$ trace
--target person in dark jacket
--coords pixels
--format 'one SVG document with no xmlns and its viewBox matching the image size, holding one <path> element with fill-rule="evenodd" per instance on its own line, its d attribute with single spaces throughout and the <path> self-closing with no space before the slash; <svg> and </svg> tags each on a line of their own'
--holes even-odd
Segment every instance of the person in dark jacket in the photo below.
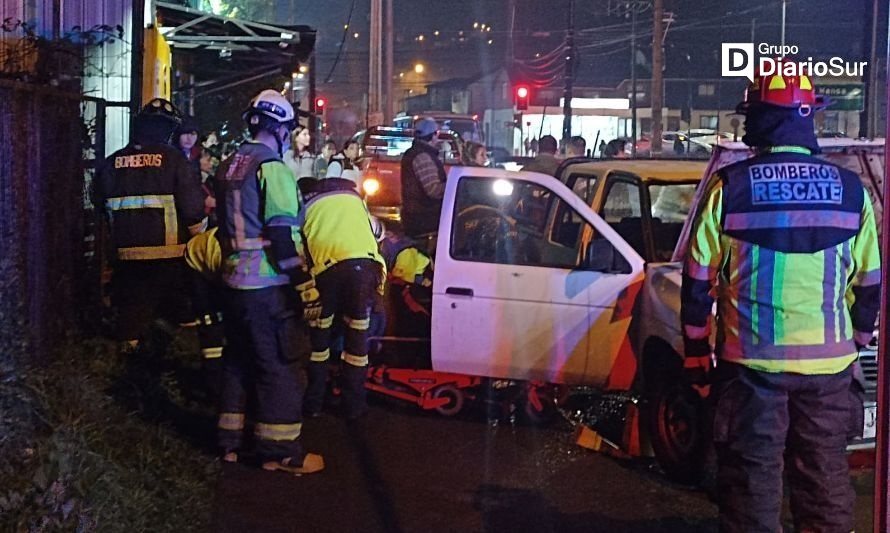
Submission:
<svg viewBox="0 0 890 533">
<path fill-rule="evenodd" d="M 401 216 L 405 233 L 412 238 L 425 238 L 437 231 L 445 188 L 446 174 L 444 165 L 438 156 L 438 150 L 434 143 L 439 124 L 431 118 L 422 118 L 416 122 L 414 134 L 415 138 L 413 144 L 404 154 L 401 161 L 402 195 L 402 205 Z"/>
<path fill-rule="evenodd" d="M 113 250 L 112 304 L 118 309 L 115 337 L 125 352 L 136 348 L 154 318 L 161 317 L 176 323 L 184 317 L 174 316 L 183 309 L 183 299 L 187 291 L 185 280 L 185 266 L 181 260 L 185 245 L 189 238 L 203 230 L 206 224 L 203 208 L 203 196 L 199 182 L 190 175 L 188 164 L 181 152 L 170 144 L 172 136 L 182 117 L 171 102 L 157 98 L 145 105 L 136 118 L 131 143 L 107 158 L 97 177 L 95 193 L 97 202 L 107 212 Z"/>
</svg>

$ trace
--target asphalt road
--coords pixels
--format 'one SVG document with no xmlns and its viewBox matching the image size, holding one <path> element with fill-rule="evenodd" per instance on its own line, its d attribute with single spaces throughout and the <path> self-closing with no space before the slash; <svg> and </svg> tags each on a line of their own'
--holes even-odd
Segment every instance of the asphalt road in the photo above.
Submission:
<svg viewBox="0 0 890 533">
<path fill-rule="evenodd" d="M 504 423 L 491 428 L 480 415 L 447 419 L 394 400 L 373 399 L 370 413 L 356 424 L 329 414 L 304 423 L 304 444 L 308 450 L 324 454 L 327 467 L 323 472 L 302 477 L 266 472 L 249 465 L 224 465 L 218 491 L 212 531 L 313 532 L 621 532 L 672 533 L 716 531 L 716 509 L 702 490 L 669 483 L 650 459 L 618 460 L 575 446 L 569 426 L 559 423 L 545 429 Z M 871 531 L 872 469 L 856 468 L 852 477 L 857 490 L 857 532 Z"/>
</svg>

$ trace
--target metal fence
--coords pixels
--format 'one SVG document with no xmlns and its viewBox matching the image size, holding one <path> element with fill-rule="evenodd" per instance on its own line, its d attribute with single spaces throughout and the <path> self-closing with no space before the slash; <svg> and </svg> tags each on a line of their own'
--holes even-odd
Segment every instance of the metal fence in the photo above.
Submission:
<svg viewBox="0 0 890 533">
<path fill-rule="evenodd" d="M 18 354 L 26 354 L 30 358 L 44 358 L 58 341 L 78 324 L 79 314 L 90 313 L 96 292 L 88 247 L 91 241 L 85 238 L 91 231 L 87 198 L 88 175 L 85 171 L 85 156 L 89 159 L 90 132 L 82 117 L 85 103 L 80 95 L 61 92 L 50 88 L 0 80 L 0 362 L 8 362 Z"/>
</svg>

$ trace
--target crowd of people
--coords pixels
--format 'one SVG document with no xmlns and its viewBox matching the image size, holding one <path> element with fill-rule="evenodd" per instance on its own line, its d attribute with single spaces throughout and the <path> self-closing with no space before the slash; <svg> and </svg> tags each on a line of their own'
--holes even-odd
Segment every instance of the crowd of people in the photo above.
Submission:
<svg viewBox="0 0 890 533">
<path fill-rule="evenodd" d="M 341 415 L 350 420 L 360 419 L 367 409 L 364 386 L 369 360 L 369 335 L 384 326 L 381 298 L 390 271 L 406 298 L 417 295 L 402 288 L 415 284 L 428 291 L 432 260 L 394 225 L 389 229 L 371 215 L 357 189 L 360 174 L 359 145 L 349 140 L 339 152 L 332 141 L 325 142 L 320 155 L 311 154 L 309 131 L 297 122 L 292 105 L 275 90 L 265 90 L 252 99 L 243 116 L 249 138 L 220 162 L 211 143 L 199 143 L 198 125 L 168 101 L 154 98 L 137 115 L 130 144 L 108 157 L 95 182 L 95 204 L 107 213 L 113 249 L 111 295 L 117 318 L 114 333 L 122 353 L 130 357 L 140 353 L 152 322 L 162 318 L 167 324 L 196 325 L 209 389 L 219 406 L 217 442 L 223 461 L 235 462 L 251 456 L 262 468 L 307 475 L 324 469 L 323 456 L 303 450 L 300 437 L 304 418 L 318 416 L 325 408 L 333 358 L 339 363 L 338 384 L 342 392 Z M 440 160 L 433 154 L 435 177 L 445 183 Z M 429 318 L 428 309 L 408 312 Z M 243 435 L 246 427 L 253 427 L 253 438 Z"/>
</svg>

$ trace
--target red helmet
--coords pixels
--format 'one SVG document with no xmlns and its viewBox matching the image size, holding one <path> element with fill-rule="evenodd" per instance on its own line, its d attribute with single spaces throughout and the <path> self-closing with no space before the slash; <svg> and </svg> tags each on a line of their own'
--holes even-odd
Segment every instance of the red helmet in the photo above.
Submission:
<svg viewBox="0 0 890 533">
<path fill-rule="evenodd" d="M 810 77 L 806 75 L 791 76 L 775 73 L 777 74 L 763 75 L 757 74 L 746 89 L 744 101 L 737 106 L 737 113 L 745 114 L 752 104 L 766 104 L 786 108 L 799 109 L 802 115 L 808 115 L 815 109 L 821 109 L 828 106 L 828 102 L 823 96 L 817 95 Z"/>
</svg>

